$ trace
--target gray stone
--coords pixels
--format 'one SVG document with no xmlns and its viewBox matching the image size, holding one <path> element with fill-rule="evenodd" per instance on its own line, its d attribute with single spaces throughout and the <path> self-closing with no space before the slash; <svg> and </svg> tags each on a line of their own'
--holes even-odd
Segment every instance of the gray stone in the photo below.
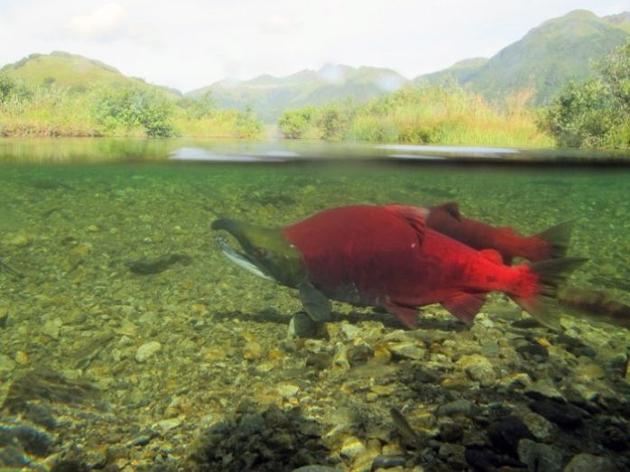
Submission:
<svg viewBox="0 0 630 472">
<path fill-rule="evenodd" d="M 573 457 L 566 467 L 564 468 L 564 472 L 618 472 L 618 468 L 607 458 L 601 457 L 586 453 L 580 453 Z"/>
<path fill-rule="evenodd" d="M 388 344 L 388 348 L 396 357 L 414 360 L 422 360 L 425 356 L 426 351 L 423 347 L 419 347 L 416 343 L 409 341 L 402 341 Z"/>
<path fill-rule="evenodd" d="M 536 442 L 529 439 L 521 439 L 518 444 L 518 456 L 520 461 L 527 465 L 528 471 L 533 472 L 562 472 L 562 453 L 557 449 L 549 445 Z"/>
<path fill-rule="evenodd" d="M 439 406 L 437 410 L 437 416 L 450 416 L 460 414 L 466 416 L 470 416 L 473 411 L 473 404 L 469 401 L 464 399 L 460 399 Z"/>
</svg>

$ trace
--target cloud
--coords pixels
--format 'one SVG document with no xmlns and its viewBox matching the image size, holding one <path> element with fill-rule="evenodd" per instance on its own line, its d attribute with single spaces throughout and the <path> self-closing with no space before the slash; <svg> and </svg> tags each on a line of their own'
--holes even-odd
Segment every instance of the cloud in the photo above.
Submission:
<svg viewBox="0 0 630 472">
<path fill-rule="evenodd" d="M 75 16 L 70 19 L 69 27 L 71 31 L 78 35 L 90 38 L 98 39 L 111 37 L 122 32 L 128 15 L 126 9 L 118 3 L 108 3 L 97 8 L 97 9 L 85 14 Z"/>
<path fill-rule="evenodd" d="M 264 34 L 281 35 L 287 35 L 296 32 L 302 24 L 302 22 L 297 20 L 286 17 L 286 16 L 275 15 L 265 19 L 260 23 L 259 28 L 260 33 Z"/>
</svg>

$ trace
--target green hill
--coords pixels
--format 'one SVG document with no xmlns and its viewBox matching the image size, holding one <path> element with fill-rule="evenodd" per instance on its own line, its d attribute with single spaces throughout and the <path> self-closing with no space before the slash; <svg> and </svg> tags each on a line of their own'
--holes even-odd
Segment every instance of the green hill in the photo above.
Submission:
<svg viewBox="0 0 630 472">
<path fill-rule="evenodd" d="M 74 91 L 84 91 L 98 86 L 117 87 L 132 85 L 160 89 L 171 95 L 181 95 L 178 91 L 150 84 L 141 79 L 129 77 L 124 75 L 116 69 L 99 61 L 69 53 L 56 51 L 49 54 L 32 54 L 15 63 L 6 65 L 0 69 L 0 73 L 31 86 L 49 86 L 53 85 L 68 88 Z"/>
<path fill-rule="evenodd" d="M 447 77 L 451 77 L 470 90 L 481 93 L 488 98 L 498 98 L 525 90 L 532 90 L 534 97 L 534 103 L 544 104 L 570 80 L 581 80 L 593 74 L 593 65 L 614 49 L 630 39 L 630 12 L 601 18 L 586 10 L 576 10 L 562 17 L 550 20 L 531 30 L 520 40 L 508 46 L 487 61 L 475 60 L 469 62 L 459 63 L 443 71 L 418 77 L 414 81 L 418 83 L 434 83 L 444 81 Z"/>
<path fill-rule="evenodd" d="M 267 122 L 274 122 L 284 110 L 309 105 L 320 105 L 341 99 L 351 99 L 362 102 L 398 89 L 407 82 L 407 79 L 391 69 L 364 67 L 355 68 L 342 65 L 327 65 L 317 71 L 305 70 L 283 77 L 275 77 L 268 75 L 263 75 L 247 81 L 225 80 L 217 82 L 207 87 L 190 92 L 186 96 L 198 97 L 210 92 L 217 106 L 241 109 L 251 108 L 260 118 Z"/>
</svg>

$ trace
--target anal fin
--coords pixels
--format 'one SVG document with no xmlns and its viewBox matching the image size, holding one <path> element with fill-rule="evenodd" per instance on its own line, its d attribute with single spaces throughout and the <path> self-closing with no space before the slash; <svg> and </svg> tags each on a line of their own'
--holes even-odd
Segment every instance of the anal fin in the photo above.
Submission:
<svg viewBox="0 0 630 472">
<path fill-rule="evenodd" d="M 415 329 L 417 326 L 417 320 L 418 312 L 416 308 L 397 304 L 391 301 L 383 304 L 384 308 L 390 313 L 397 317 L 407 328 L 411 329 Z"/>
<path fill-rule="evenodd" d="M 470 294 L 462 292 L 459 292 L 449 298 L 441 302 L 441 305 L 454 316 L 463 321 L 470 324 L 481 308 L 486 300 L 485 294 Z"/>
</svg>

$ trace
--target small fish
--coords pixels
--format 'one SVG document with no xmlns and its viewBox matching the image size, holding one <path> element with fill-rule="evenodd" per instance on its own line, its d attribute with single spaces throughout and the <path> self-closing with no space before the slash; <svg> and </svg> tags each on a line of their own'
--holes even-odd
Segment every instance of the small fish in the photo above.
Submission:
<svg viewBox="0 0 630 472">
<path fill-rule="evenodd" d="M 607 292 L 583 288 L 569 287 L 563 287 L 559 290 L 558 297 L 559 303 L 564 307 L 575 312 L 574 315 L 584 317 L 592 321 L 602 321 L 613 325 L 620 326 L 630 330 L 630 306 L 616 300 Z"/>
<path fill-rule="evenodd" d="M 567 222 L 556 225 L 539 234 L 528 236 L 523 236 L 509 227 L 495 227 L 473 219 L 462 217 L 456 202 L 449 202 L 444 204 L 428 208 L 426 223 L 428 227 L 479 250 L 492 248 L 499 252 L 506 264 L 510 264 L 515 257 L 520 257 L 532 261 L 538 261 L 564 257 L 569 243 L 571 224 Z"/>
<path fill-rule="evenodd" d="M 510 267 L 502 263 L 500 253 L 491 249 L 478 251 L 426 226 L 427 209 L 397 205 L 378 206 L 370 205 L 353 205 L 326 210 L 287 227 L 271 229 L 223 218 L 213 221 L 212 229 L 227 231 L 238 240 L 243 252 L 238 254 L 265 275 L 286 286 L 298 289 L 305 310 L 316 322 L 330 319 L 331 299 L 362 306 L 383 308 L 393 314 L 409 329 L 417 325 L 417 308 L 428 304 L 439 303 L 457 318 L 470 323 L 483 305 L 487 292 L 499 291 L 507 294 L 543 324 L 553 327 L 560 327 L 554 300 L 557 285 L 573 270 L 585 261 L 580 258 L 562 258 Z"/>
</svg>

